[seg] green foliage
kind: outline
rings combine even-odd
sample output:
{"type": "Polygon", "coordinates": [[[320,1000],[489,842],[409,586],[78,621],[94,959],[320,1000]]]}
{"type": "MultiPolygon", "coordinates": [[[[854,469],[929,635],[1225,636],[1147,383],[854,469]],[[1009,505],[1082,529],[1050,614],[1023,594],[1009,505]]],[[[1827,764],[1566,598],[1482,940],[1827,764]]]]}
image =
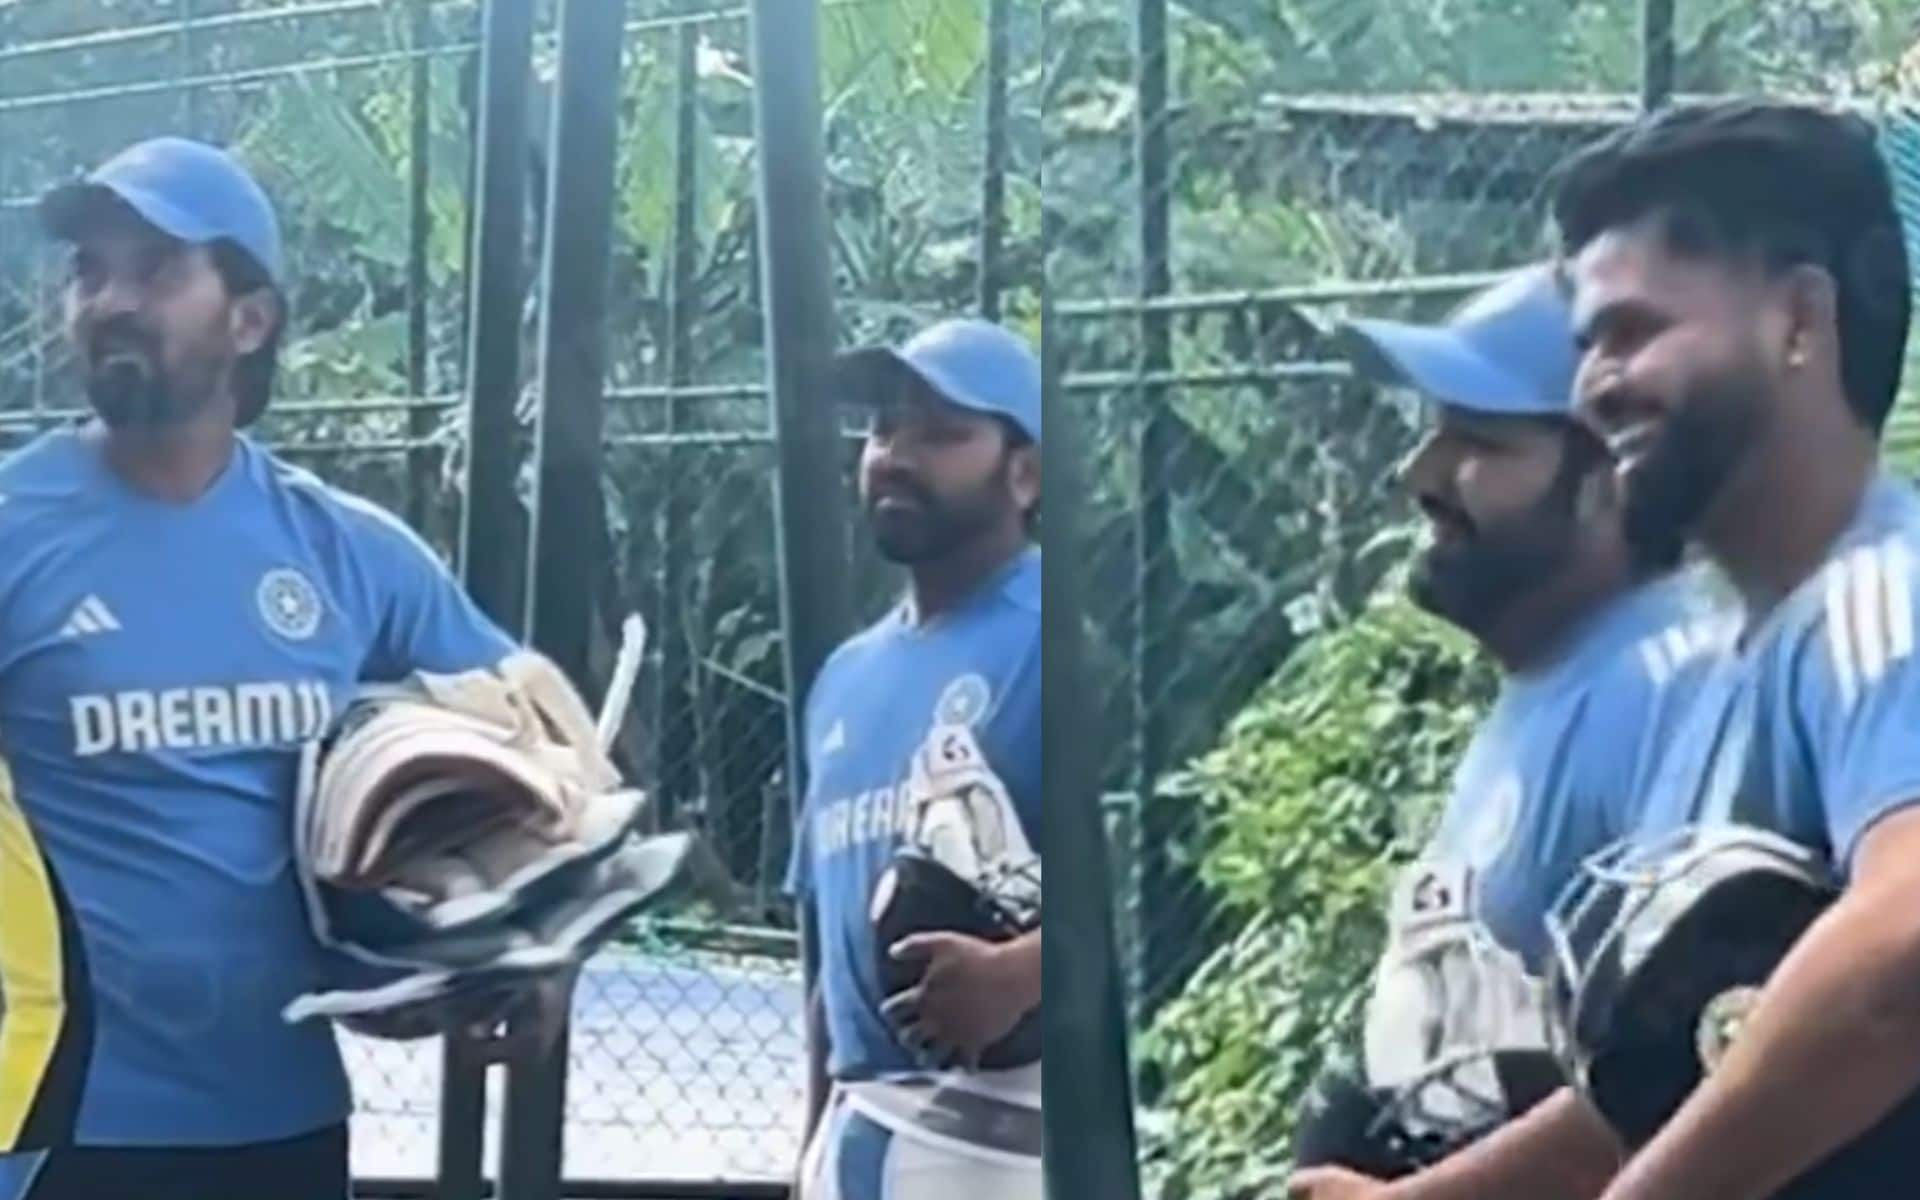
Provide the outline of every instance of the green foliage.
{"type": "MultiPolygon", "coordinates": [[[[1494,91],[1562,86],[1574,79],[1615,87],[1631,87],[1638,5],[1613,0],[1517,0],[1496,4],[1433,0],[1417,3],[1353,3],[1341,0],[1188,0],[1182,6],[1194,21],[1219,37],[1261,46],[1266,62],[1249,65],[1286,89],[1304,92],[1382,93],[1449,89],[1494,91]],[[1612,78],[1591,74],[1596,67],[1607,70],[1612,78]]],[[[1213,52],[1218,46],[1210,39],[1195,43],[1213,52]]]]}
{"type": "Polygon", "coordinates": [[[1493,670],[1464,636],[1412,609],[1393,584],[1357,618],[1310,639],[1229,727],[1218,747],[1200,757],[1176,784],[1204,813],[1200,874],[1221,912],[1238,926],[1139,1041],[1143,1067],[1162,1085],[1160,1109],[1146,1123],[1149,1166],[1160,1200],[1214,1200],[1270,1179],[1285,1165],[1293,1112],[1314,1076],[1355,1030],[1368,976],[1382,944],[1384,902],[1391,875],[1419,848],[1437,812],[1453,767],[1496,683],[1493,670]]]}

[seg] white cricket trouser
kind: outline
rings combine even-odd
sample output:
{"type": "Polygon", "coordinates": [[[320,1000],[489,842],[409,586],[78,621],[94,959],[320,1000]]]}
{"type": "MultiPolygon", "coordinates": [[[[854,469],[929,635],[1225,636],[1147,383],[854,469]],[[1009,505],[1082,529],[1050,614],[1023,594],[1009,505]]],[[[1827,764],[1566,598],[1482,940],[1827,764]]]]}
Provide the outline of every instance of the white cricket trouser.
{"type": "Polygon", "coordinates": [[[1040,1066],[1017,1071],[971,1075],[943,1075],[923,1081],[835,1085],[817,1133],[806,1154],[798,1200],[1044,1200],[1044,1180],[1040,1150],[1040,1066]]]}

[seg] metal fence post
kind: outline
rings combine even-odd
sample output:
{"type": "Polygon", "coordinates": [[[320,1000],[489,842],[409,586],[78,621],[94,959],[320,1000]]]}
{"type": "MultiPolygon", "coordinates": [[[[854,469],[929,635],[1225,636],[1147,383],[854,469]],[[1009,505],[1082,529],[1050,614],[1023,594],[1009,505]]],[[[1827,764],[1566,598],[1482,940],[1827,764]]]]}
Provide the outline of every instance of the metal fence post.
{"type": "Polygon", "coordinates": [[[1097,731],[1089,726],[1082,648],[1084,628],[1079,530],[1084,483],[1078,423],[1058,382],[1063,378],[1058,332],[1042,344],[1047,404],[1043,473],[1047,481],[1047,539],[1059,552],[1050,556],[1043,574],[1043,741],[1047,748],[1045,778],[1048,815],[1042,853],[1053,862],[1045,947],[1045,1040],[1052,1067],[1045,1075],[1046,1173],[1049,1200],[1136,1200],[1140,1197],[1123,990],[1114,930],[1111,884],[1098,793],[1097,731]]]}
{"type": "Polygon", "coordinates": [[[817,672],[846,627],[849,610],[846,522],[837,413],[825,386],[836,337],[830,282],[819,71],[818,5],[812,0],[754,0],[751,11],[759,225],[763,279],[763,315],[778,467],[776,481],[777,541],[788,694],[787,782],[797,815],[804,784],[803,700],[817,672]]]}
{"type": "Polygon", "coordinates": [[[1676,0],[1642,0],[1642,78],[1641,99],[1643,110],[1650,111],[1663,107],[1670,101],[1674,92],[1676,65],[1674,33],[1676,0]]]}
{"type": "MultiPolygon", "coordinates": [[[[179,43],[183,78],[192,78],[197,72],[199,46],[195,28],[198,16],[196,0],[181,0],[179,43]]],[[[201,108],[198,87],[188,86],[183,91],[182,100],[184,132],[189,136],[205,136],[200,123],[201,108]]]]}
{"type": "Polygon", "coordinates": [[[523,631],[519,571],[524,547],[506,533],[523,527],[515,486],[517,439],[516,408],[520,392],[520,345],[528,178],[526,136],[535,0],[488,0],[482,32],[478,149],[476,153],[466,379],[468,399],[465,493],[460,542],[464,575],[479,604],[510,632],[523,631]]]}
{"type": "Polygon", "coordinates": [[[1001,300],[1006,284],[1003,274],[1005,227],[1005,200],[1009,150],[1008,128],[1009,54],[1011,19],[1009,0],[989,0],[984,110],[985,152],[982,190],[980,260],[977,305],[983,318],[997,322],[1001,314],[1001,300]]]}
{"type": "MultiPolygon", "coordinates": [[[[416,4],[412,8],[409,45],[417,56],[410,65],[408,178],[409,236],[406,270],[407,322],[407,388],[411,403],[407,416],[407,438],[421,444],[431,432],[435,413],[427,407],[429,348],[429,302],[428,243],[432,229],[429,199],[431,144],[431,62],[427,55],[432,36],[431,11],[427,4],[416,4]]],[[[432,457],[424,444],[409,449],[406,464],[406,518],[413,529],[424,532],[431,528],[432,457]]]]}
{"type": "Polygon", "coordinates": [[[604,563],[603,438],[603,404],[622,47],[626,0],[565,0],[562,8],[553,132],[540,341],[540,409],[534,445],[537,461],[529,623],[534,643],[558,663],[584,692],[593,693],[589,656],[593,627],[595,589],[584,585],[604,563]]]}
{"type": "Polygon", "coordinates": [[[698,453],[678,445],[684,403],[677,393],[693,382],[693,324],[697,317],[699,252],[697,220],[699,78],[697,64],[700,27],[688,22],[676,29],[676,103],[674,232],[668,288],[666,349],[668,394],[663,401],[668,442],[664,451],[665,503],[658,517],[660,619],[657,623],[661,665],[656,687],[659,736],[659,822],[673,828],[681,808],[694,798],[700,788],[700,765],[693,670],[686,625],[696,507],[688,493],[688,461],[698,453]]]}
{"type": "MultiPolygon", "coordinates": [[[[520,555],[505,531],[519,528],[515,490],[515,407],[519,392],[519,334],[526,183],[524,135],[534,20],[534,0],[489,0],[482,23],[481,81],[471,225],[466,385],[468,389],[466,479],[459,547],[464,578],[477,603],[509,632],[520,629],[518,583],[513,571],[520,555]]],[[[461,1034],[446,1038],[441,1095],[438,1200],[481,1200],[488,1055],[485,1046],[461,1034]]]]}
{"type": "MultiPolygon", "coordinates": [[[[553,124],[541,330],[541,401],[535,440],[536,469],[529,622],[534,644],[555,661],[587,696],[595,694],[590,661],[596,589],[586,585],[605,561],[606,525],[602,487],[606,331],[625,0],[566,0],[560,12],[559,58],[553,124]]],[[[508,1063],[501,1173],[502,1200],[559,1200],[570,1030],[564,1025],[547,1057],[522,1056],[508,1063]]]]}
{"type": "Polygon", "coordinates": [[[1171,722],[1154,692],[1167,686],[1177,665],[1173,637],[1180,579],[1171,536],[1172,457],[1175,440],[1166,377],[1172,369],[1171,314],[1152,303],[1171,292],[1171,167],[1168,140],[1167,0],[1138,0],[1135,15],[1138,110],[1136,138],[1139,179],[1138,245],[1141,258],[1138,372],[1140,501],[1135,520],[1136,611],[1133,644],[1133,681],[1137,744],[1138,848],[1138,904],[1152,898],[1153,916],[1140,923],[1141,950],[1134,1002],[1144,1020],[1190,969],[1199,923],[1192,873],[1179,866],[1177,849],[1190,823],[1184,811],[1158,793],[1158,778],[1166,766],[1171,722]]]}

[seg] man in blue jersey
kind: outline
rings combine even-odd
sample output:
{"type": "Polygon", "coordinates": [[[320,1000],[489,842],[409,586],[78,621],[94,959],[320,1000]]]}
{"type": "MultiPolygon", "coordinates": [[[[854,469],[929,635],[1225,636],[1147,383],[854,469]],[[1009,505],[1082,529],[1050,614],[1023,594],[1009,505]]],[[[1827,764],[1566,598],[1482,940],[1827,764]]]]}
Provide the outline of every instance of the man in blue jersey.
{"type": "Polygon", "coordinates": [[[876,888],[917,825],[930,751],[956,730],[982,761],[979,774],[1015,842],[1038,846],[1041,820],[1040,552],[1030,533],[1040,499],[1041,373],[1029,347],[999,326],[968,320],[937,324],[897,349],[863,351],[842,361],[841,385],[872,409],[860,471],[860,497],[875,543],[885,557],[908,568],[909,593],[889,614],[835,651],[811,690],[804,723],[809,781],[789,880],[817,976],[809,981],[809,1143],[799,1173],[803,1200],[948,1200],[955,1195],[1039,1200],[1039,1066],[968,1070],[1041,1005],[1040,932],[998,942],[938,932],[879,947],[874,916],[876,888]],[[891,991],[882,980],[881,954],[918,966],[916,985],[891,991]],[[910,1080],[939,1088],[939,1104],[918,1104],[910,1080]]]}
{"type": "Polygon", "coordinates": [[[1561,280],[1550,265],[1522,270],[1470,301],[1442,328],[1363,320],[1343,329],[1344,347],[1365,376],[1414,389],[1435,404],[1434,426],[1403,468],[1402,481],[1427,516],[1432,541],[1416,563],[1411,586],[1415,602],[1472,634],[1503,669],[1501,692],[1459,765],[1435,836],[1395,891],[1385,952],[1370,1001],[1365,1042],[1367,1089],[1336,1074],[1322,1080],[1316,1111],[1297,1136],[1293,1195],[1313,1198],[1415,1194],[1425,1175],[1445,1172],[1461,1145],[1522,1112],[1563,1105],[1537,982],[1547,966],[1546,912],[1585,858],[1625,834],[1670,724],[1659,716],[1684,703],[1697,678],[1697,626],[1707,607],[1692,578],[1673,572],[1678,542],[1629,546],[1607,450],[1571,413],[1577,352],[1561,280]],[[1368,1171],[1400,1178],[1391,1188],[1368,1171]]]}
{"type": "Polygon", "coordinates": [[[40,1200],[339,1200],[347,1194],[348,1081],[330,1028],[282,1023],[282,1006],[327,981],[289,862],[298,747],[325,731],[361,682],[492,665],[513,649],[418,539],[387,513],[282,463],[239,433],[267,407],[286,315],[280,234],[267,197],[231,156],[206,145],[172,138],[140,143],[42,202],[45,226],[72,249],[67,323],[95,420],[44,436],[0,464],[0,740],[12,785],[0,797],[0,1198],[40,1200]]]}
{"type": "MultiPolygon", "coordinates": [[[[1554,209],[1570,257],[1584,353],[1581,406],[1617,449],[1636,533],[1695,537],[1743,599],[1742,627],[1646,807],[1643,834],[1731,821],[1784,835],[1822,859],[1845,888],[1769,978],[1726,1053],[1688,1100],[1604,1191],[1608,1200],[1772,1197],[1873,1127],[1920,1084],[1920,661],[1914,653],[1920,629],[1920,496],[1879,466],[1879,437],[1898,393],[1910,314],[1908,262],[1888,173],[1864,121],[1795,105],[1731,103],[1673,109],[1603,141],[1567,166],[1554,209]]],[[[1905,1194],[1920,1175],[1920,1148],[1908,1140],[1901,1169],[1845,1196],[1905,1194]]]]}
{"type": "MultiPolygon", "coordinates": [[[[1731,102],[1670,108],[1595,144],[1564,167],[1554,209],[1570,261],[1582,361],[1578,408],[1613,446],[1627,492],[1626,523],[1633,538],[1695,538],[1743,601],[1738,624],[1676,730],[1642,811],[1636,842],[1645,845],[1677,829],[1734,822],[1786,835],[1826,862],[1847,887],[1760,990],[1725,1054],[1664,1127],[1625,1162],[1608,1124],[1584,1101],[1493,1138],[1441,1186],[1380,1192],[1392,1200],[1763,1200],[1838,1158],[1920,1082],[1920,763],[1920,664],[1914,661],[1920,498],[1878,467],[1878,439],[1898,393],[1910,311],[1905,248],[1886,170],[1863,122],[1797,106],[1731,102]],[[1597,1183],[1567,1174],[1579,1162],[1601,1172],[1597,1183]]],[[[1872,1184],[1795,1196],[1903,1195],[1914,1164],[1872,1184]]]]}

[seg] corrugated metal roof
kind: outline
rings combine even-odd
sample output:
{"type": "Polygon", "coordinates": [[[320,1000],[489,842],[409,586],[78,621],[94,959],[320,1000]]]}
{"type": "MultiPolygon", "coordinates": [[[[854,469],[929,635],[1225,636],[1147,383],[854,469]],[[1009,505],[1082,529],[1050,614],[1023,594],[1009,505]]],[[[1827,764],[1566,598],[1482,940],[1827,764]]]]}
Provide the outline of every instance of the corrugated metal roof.
{"type": "MultiPolygon", "coordinates": [[[[1336,93],[1268,94],[1255,106],[1258,112],[1280,115],[1347,117],[1412,120],[1418,123],[1529,126],[1600,126],[1625,124],[1641,112],[1638,94],[1558,92],[1489,93],[1434,92],[1394,94],[1348,94],[1336,93]]],[[[1774,99],[1815,103],[1835,103],[1830,98],[1775,95],[1774,99]]],[[[1710,100],[1718,97],[1682,95],[1678,101],[1710,100]]],[[[1840,102],[1839,107],[1863,107],[1840,102]]]]}

